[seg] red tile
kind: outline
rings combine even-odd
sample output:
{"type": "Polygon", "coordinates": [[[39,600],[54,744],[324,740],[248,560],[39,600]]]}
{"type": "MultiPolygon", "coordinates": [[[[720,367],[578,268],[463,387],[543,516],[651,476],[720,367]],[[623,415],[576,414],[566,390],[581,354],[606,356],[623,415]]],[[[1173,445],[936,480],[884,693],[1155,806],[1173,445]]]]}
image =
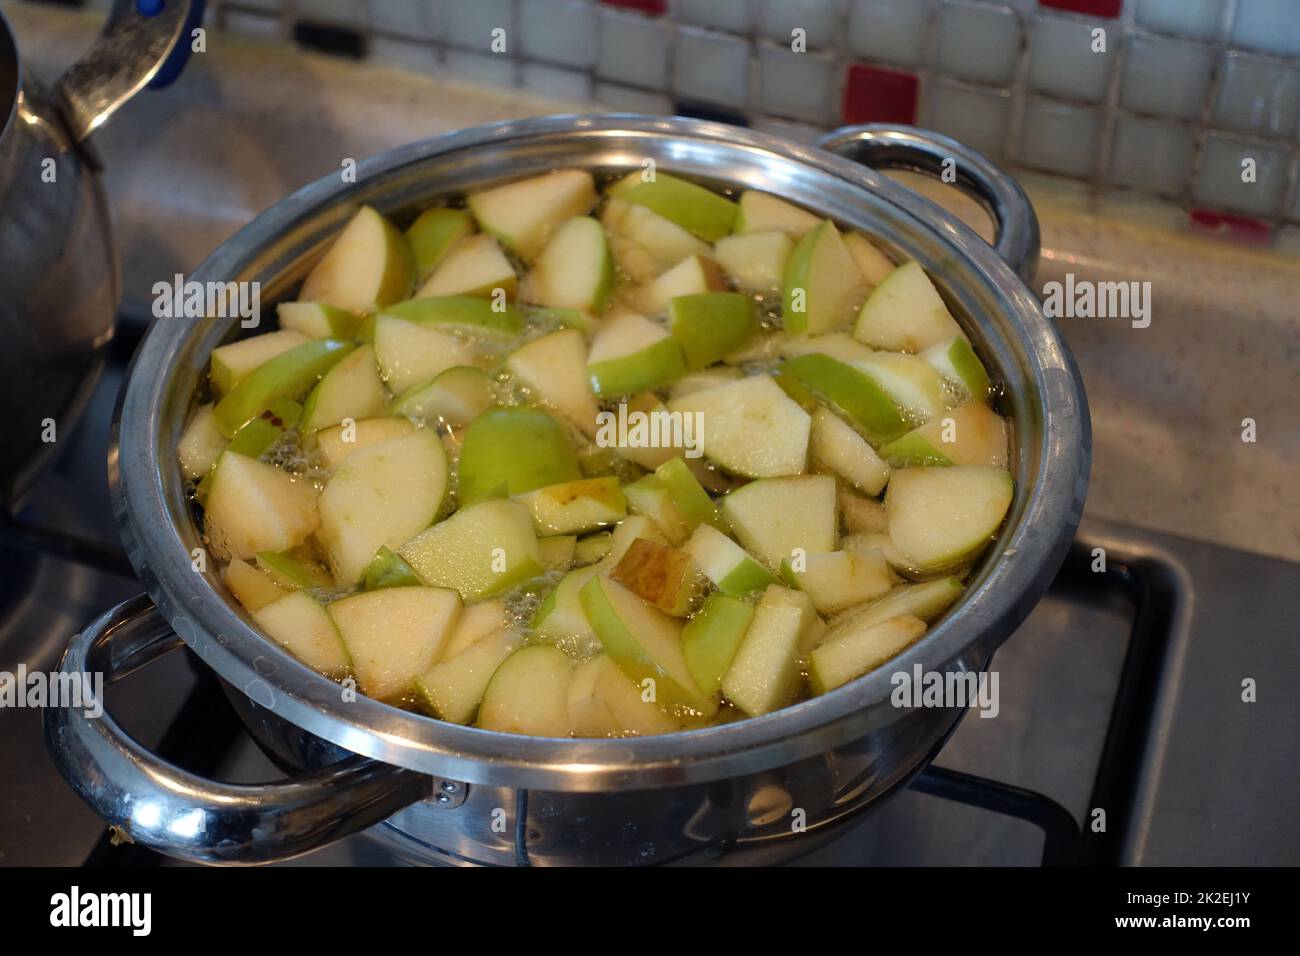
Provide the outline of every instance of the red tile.
{"type": "Polygon", "coordinates": [[[846,80],[842,112],[845,123],[884,122],[910,124],[915,122],[918,91],[918,79],[910,73],[853,63],[849,68],[846,80]]]}
{"type": "Polygon", "coordinates": [[[1078,13],[1110,18],[1118,17],[1122,11],[1123,0],[1039,0],[1039,5],[1048,8],[1078,13]]]}
{"type": "Polygon", "coordinates": [[[667,12],[667,0],[601,0],[605,5],[632,10],[655,16],[660,16],[667,12]]]}
{"type": "Polygon", "coordinates": [[[1191,222],[1193,231],[1256,246],[1265,246],[1271,243],[1273,235],[1273,226],[1268,222],[1245,215],[1193,207],[1191,211],[1191,222]]]}

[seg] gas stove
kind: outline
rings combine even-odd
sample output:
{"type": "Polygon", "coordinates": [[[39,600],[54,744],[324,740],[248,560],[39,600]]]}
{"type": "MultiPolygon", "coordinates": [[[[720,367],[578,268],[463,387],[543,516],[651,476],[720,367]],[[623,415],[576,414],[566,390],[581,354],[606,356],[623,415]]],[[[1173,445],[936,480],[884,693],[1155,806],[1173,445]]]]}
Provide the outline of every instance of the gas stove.
{"type": "MultiPolygon", "coordinates": [[[[970,711],[930,765],[848,831],[798,861],[818,865],[1300,864],[1294,825],[1300,805],[1293,774],[1300,763],[1300,714],[1282,677],[1300,672],[1300,644],[1289,612],[1300,586],[1300,565],[1085,517],[1069,557],[1045,598],[991,661],[999,679],[996,717],[970,711]]],[[[0,529],[0,672],[52,670],[68,637],[102,610],[139,592],[117,541],[104,468],[111,417],[125,368],[145,323],[126,315],[105,374],[83,420],[20,515],[0,529]]],[[[172,865],[147,849],[118,842],[62,781],[46,754],[38,709],[0,708],[0,766],[13,769],[0,785],[0,865],[172,865]]],[[[129,731],[177,765],[226,780],[257,783],[281,775],[241,728],[214,675],[185,652],[168,656],[111,687],[106,703],[129,731]]],[[[382,825],[285,865],[371,864],[392,861],[382,825]]]]}

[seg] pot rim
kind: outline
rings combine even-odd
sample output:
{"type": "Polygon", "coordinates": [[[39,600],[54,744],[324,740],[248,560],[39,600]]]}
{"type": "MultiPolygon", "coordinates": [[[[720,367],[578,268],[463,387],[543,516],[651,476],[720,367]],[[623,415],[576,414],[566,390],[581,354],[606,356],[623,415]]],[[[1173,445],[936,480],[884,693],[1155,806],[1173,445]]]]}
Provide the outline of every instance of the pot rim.
{"type": "MultiPolygon", "coordinates": [[[[1007,328],[990,329],[961,314],[962,326],[1024,362],[1035,395],[1015,394],[1017,432],[1038,437],[1032,445],[1017,443],[1016,499],[1003,530],[969,580],[966,592],[945,619],[892,663],[838,689],[767,715],[712,727],[641,738],[583,739],[527,737],[450,724],[362,696],[345,702],[339,684],[309,669],[256,630],[211,569],[197,574],[190,568],[198,531],[175,520],[179,470],[160,430],[165,411],[189,407],[190,393],[175,394],[179,366],[192,376],[209,349],[194,355],[194,343],[221,335],[235,320],[157,320],[137,351],[120,397],[109,459],[115,511],[130,559],[147,589],[178,633],[206,663],[243,693],[299,727],[352,752],[436,776],[476,783],[561,791],[631,790],[707,781],[762,770],[821,753],[907,715],[888,705],[893,671],[981,666],[988,653],[1028,615],[1058,569],[1082,511],[1090,458],[1090,429],[1082,384],[1068,350],[1031,291],[979,236],[946,211],[875,171],[820,150],[761,133],[699,120],[619,114],[569,114],[473,127],[391,150],[357,164],[355,186],[329,174],[273,205],[219,247],[190,277],[196,282],[233,280],[248,272],[255,258],[303,231],[309,217],[329,211],[340,226],[350,191],[398,179],[426,162],[499,146],[509,149],[552,139],[612,143],[628,136],[669,149],[667,163],[709,148],[806,172],[821,185],[859,197],[858,225],[874,231],[873,212],[914,230],[913,241],[929,244],[922,262],[965,307],[979,301],[985,320],[1007,328]]],[[[640,156],[619,154],[626,170],[638,167],[640,156]]],[[[299,267],[321,250],[319,244],[292,264],[299,267]]],[[[762,183],[750,169],[746,186],[762,183]]],[[[999,364],[998,378],[1013,377],[999,364]]]]}

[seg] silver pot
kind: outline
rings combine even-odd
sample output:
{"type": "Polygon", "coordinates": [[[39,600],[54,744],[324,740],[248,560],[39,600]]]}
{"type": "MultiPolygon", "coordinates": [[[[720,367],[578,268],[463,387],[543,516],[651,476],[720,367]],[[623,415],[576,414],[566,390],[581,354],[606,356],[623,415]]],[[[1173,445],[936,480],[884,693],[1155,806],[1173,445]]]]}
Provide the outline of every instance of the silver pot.
{"type": "Polygon", "coordinates": [[[86,138],[165,67],[190,14],[190,0],[170,0],[156,16],[143,16],[131,0],[117,0],[100,37],[49,93],[24,70],[8,20],[0,12],[0,243],[0,334],[5,344],[0,357],[0,507],[13,508],[79,414],[99,378],[104,350],[111,338],[120,292],[118,268],[96,157],[86,138]]]}
{"type": "Polygon", "coordinates": [[[190,552],[202,545],[173,452],[211,349],[233,335],[236,320],[159,320],[140,347],[121,402],[111,465],[117,514],[130,558],[148,593],[102,616],[74,639],[61,666],[67,671],[105,671],[112,680],[184,642],[227,683],[230,697],[256,741],[294,776],[288,782],[252,787],[212,783],[162,763],[106,716],[93,722],[71,708],[47,712],[47,741],[66,779],[97,812],[137,841],[174,856],[210,862],[241,863],[283,859],[384,820],[371,833],[404,859],[507,864],[601,863],[618,865],[718,859],[774,861],[811,850],[923,768],[962,715],[955,709],[901,709],[891,706],[889,672],[919,664],[928,670],[979,670],[1040,598],[1058,568],[1081,513],[1089,471],[1090,433],[1085,397],[1070,354],[1023,280],[1033,270],[1038,248],[1037,220],[1019,187],[982,157],[943,137],[907,128],[862,127],[835,132],[814,149],[741,129],[687,119],[606,115],[542,118],[469,129],[386,153],[360,165],[355,186],[328,176],[278,203],[217,250],[191,279],[261,281],[264,302],[288,295],[361,202],[400,217],[436,196],[570,165],[613,174],[638,167],[643,160],[720,185],[765,189],[876,236],[898,256],[918,259],[935,278],[991,369],[1008,386],[1002,407],[1014,423],[1016,495],[1005,527],[952,614],[893,663],[836,691],[761,718],[645,739],[535,739],[451,725],[366,698],[344,702],[338,685],[310,670],[257,632],[212,570],[193,571],[190,552]],[[946,157],[955,160],[959,183],[984,203],[998,223],[995,248],[936,206],[854,160],[937,172],[946,157]]]}

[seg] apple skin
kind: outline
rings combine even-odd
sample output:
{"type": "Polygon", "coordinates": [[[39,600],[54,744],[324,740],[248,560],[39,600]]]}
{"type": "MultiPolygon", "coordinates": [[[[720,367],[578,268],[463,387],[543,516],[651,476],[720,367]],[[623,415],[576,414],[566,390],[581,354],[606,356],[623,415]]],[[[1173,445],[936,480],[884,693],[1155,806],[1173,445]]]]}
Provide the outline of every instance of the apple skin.
{"type": "Polygon", "coordinates": [[[707,523],[725,532],[728,527],[707,492],[682,458],[672,458],[656,469],[655,474],[668,493],[674,506],[689,530],[693,532],[700,523],[707,523]]]}
{"type": "Polygon", "coordinates": [[[670,331],[681,344],[688,368],[698,370],[713,364],[742,345],[753,327],[753,303],[747,296],[732,292],[705,292],[671,298],[668,311],[670,331]]]}
{"type": "Polygon", "coordinates": [[[386,546],[381,546],[374,559],[366,569],[363,576],[363,589],[368,591],[392,587],[418,586],[423,584],[408,563],[386,546]]]}
{"type": "Polygon", "coordinates": [[[502,491],[510,495],[524,494],[537,488],[578,480],[582,477],[579,463],[560,425],[546,412],[534,408],[512,407],[491,410],[478,417],[466,428],[459,461],[459,495],[462,505],[473,503],[502,491]]]}
{"type": "Polygon", "coordinates": [[[647,539],[636,539],[610,573],[612,578],[649,603],[673,617],[685,617],[689,611],[692,600],[698,590],[701,576],[688,553],[647,539]]]}
{"type": "Polygon", "coordinates": [[[448,295],[413,299],[385,308],[380,315],[421,324],[459,326],[475,332],[514,336],[523,331],[524,321],[522,313],[512,306],[497,310],[491,300],[469,295],[448,295]]]}
{"type": "Polygon", "coordinates": [[[609,189],[607,194],[648,208],[707,242],[714,242],[731,233],[739,210],[736,203],[702,187],[666,173],[656,172],[652,181],[645,181],[642,171],[638,170],[625,177],[609,189]]]}
{"type": "Polygon", "coordinates": [[[298,398],[309,390],[320,378],[354,349],[353,343],[330,339],[316,339],[301,344],[261,365],[247,376],[218,402],[214,409],[215,420],[222,433],[229,438],[250,421],[279,400],[298,398]]]}
{"type": "Polygon", "coordinates": [[[683,654],[688,668],[697,684],[704,693],[712,695],[717,693],[753,618],[754,610],[746,601],[716,593],[708,599],[701,610],[685,627],[682,634],[683,654]]]}
{"type": "Polygon", "coordinates": [[[209,377],[218,394],[226,394],[241,380],[261,365],[281,354],[307,341],[309,337],[301,332],[288,328],[283,328],[279,330],[243,338],[215,348],[210,355],[209,377]]]}
{"type": "Polygon", "coordinates": [[[466,210],[435,207],[424,211],[408,228],[406,234],[415,259],[417,270],[417,281],[425,281],[455,243],[473,233],[474,229],[473,219],[466,210]]]}
{"type": "Polygon", "coordinates": [[[335,585],[331,577],[322,567],[291,552],[263,551],[257,554],[256,561],[259,568],[281,587],[292,590],[308,588],[329,589],[335,585]]]}
{"type": "Polygon", "coordinates": [[[686,364],[681,346],[675,338],[669,337],[624,357],[588,364],[588,372],[594,394],[602,396],[615,396],[628,395],[662,386],[685,373],[686,364]]]}
{"type": "Polygon", "coordinates": [[[785,361],[779,368],[799,381],[842,416],[854,422],[874,444],[889,442],[907,432],[911,426],[893,401],[875,381],[859,369],[820,353],[809,353],[785,361]]]}
{"type": "Polygon", "coordinates": [[[964,390],[972,401],[982,402],[987,399],[990,385],[989,375],[967,339],[959,334],[946,342],[937,343],[923,351],[920,356],[932,365],[950,382],[964,390]]]}
{"type": "Polygon", "coordinates": [[[786,331],[793,335],[813,335],[830,332],[848,323],[867,286],[833,223],[827,220],[801,238],[792,251],[787,261],[783,278],[783,320],[786,331]],[[802,308],[798,307],[798,290],[802,290],[802,308]]]}

